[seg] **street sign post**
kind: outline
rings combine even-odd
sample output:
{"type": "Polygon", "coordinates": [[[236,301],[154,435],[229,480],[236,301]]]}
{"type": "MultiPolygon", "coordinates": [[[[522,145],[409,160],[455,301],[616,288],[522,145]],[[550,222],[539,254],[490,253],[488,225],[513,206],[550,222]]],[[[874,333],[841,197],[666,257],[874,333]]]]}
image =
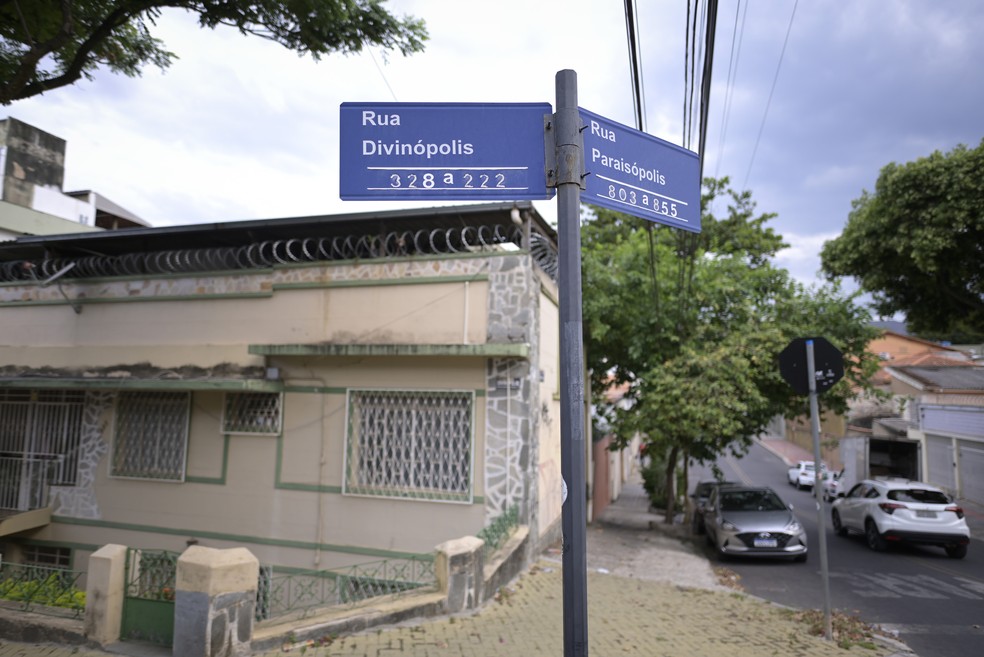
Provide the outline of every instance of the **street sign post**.
{"type": "Polygon", "coordinates": [[[685,230],[700,233],[700,168],[697,154],[577,107],[576,72],[567,69],[556,74],[556,113],[545,103],[506,104],[342,103],[340,110],[340,195],[343,200],[422,200],[549,199],[557,192],[559,268],[561,447],[563,556],[564,657],[585,657],[588,653],[586,571],[586,500],[579,491],[585,491],[584,373],[579,215],[582,185],[586,191],[584,201],[685,230]],[[566,495],[567,485],[578,494],[566,495]]]}
{"type": "Polygon", "coordinates": [[[832,641],[832,626],[824,507],[822,498],[823,478],[822,458],[819,439],[820,429],[818,394],[827,390],[843,377],[843,354],[823,337],[794,339],[781,353],[779,357],[781,375],[797,394],[808,394],[809,398],[814,460],[815,481],[813,491],[817,506],[822,585],[824,598],[825,638],[832,641]]]}
{"type": "Polygon", "coordinates": [[[544,134],[544,117],[552,112],[550,103],[492,104],[462,103],[342,103],[340,109],[340,197],[344,200],[521,200],[549,199],[553,194],[546,186],[544,134]]]}
{"type": "Polygon", "coordinates": [[[694,232],[701,231],[700,182],[699,156],[691,151],[579,108],[583,124],[584,154],[586,172],[584,201],[662,224],[694,232]]]}

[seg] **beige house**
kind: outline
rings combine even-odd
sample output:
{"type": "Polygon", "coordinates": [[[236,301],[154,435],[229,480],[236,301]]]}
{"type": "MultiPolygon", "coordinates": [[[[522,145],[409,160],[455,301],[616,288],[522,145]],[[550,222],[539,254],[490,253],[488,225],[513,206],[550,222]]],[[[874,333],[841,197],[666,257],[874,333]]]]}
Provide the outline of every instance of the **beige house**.
{"type": "Polygon", "coordinates": [[[559,537],[561,515],[558,320],[555,233],[527,202],[31,237],[0,243],[0,545],[4,560],[84,568],[90,553],[107,544],[180,552],[191,544],[219,548],[246,547],[266,567],[329,570],[379,559],[428,558],[440,542],[477,533],[508,512],[530,528],[530,554],[559,537]]]}

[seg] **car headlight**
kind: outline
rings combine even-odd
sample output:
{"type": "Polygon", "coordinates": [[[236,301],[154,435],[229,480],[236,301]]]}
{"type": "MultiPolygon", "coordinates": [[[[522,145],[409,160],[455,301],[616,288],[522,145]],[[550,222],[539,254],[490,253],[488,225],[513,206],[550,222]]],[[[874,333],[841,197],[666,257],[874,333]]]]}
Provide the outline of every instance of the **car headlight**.
{"type": "Polygon", "coordinates": [[[722,528],[728,531],[736,531],[739,529],[734,524],[728,521],[723,521],[722,524],[722,528]]]}
{"type": "Polygon", "coordinates": [[[785,527],[784,531],[787,533],[793,533],[791,534],[799,533],[802,529],[802,527],[798,521],[793,520],[785,527]]]}

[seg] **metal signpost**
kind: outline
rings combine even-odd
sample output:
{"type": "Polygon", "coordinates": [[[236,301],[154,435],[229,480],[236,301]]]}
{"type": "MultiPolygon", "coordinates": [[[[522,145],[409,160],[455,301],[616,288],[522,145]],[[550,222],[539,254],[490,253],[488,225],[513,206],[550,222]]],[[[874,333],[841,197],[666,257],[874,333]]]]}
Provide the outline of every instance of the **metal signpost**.
{"type": "Polygon", "coordinates": [[[587,174],[585,202],[594,204],[666,225],[694,232],[701,231],[700,184],[700,170],[698,154],[588,111],[581,108],[580,112],[584,125],[584,155],[587,174]]]}
{"type": "Polygon", "coordinates": [[[340,197],[344,200],[435,200],[439,199],[482,200],[529,200],[550,198],[545,176],[544,117],[552,112],[549,103],[494,104],[363,103],[343,103],[340,108],[340,197]]]}
{"type": "Polygon", "coordinates": [[[556,112],[546,103],[507,104],[343,103],[340,109],[340,195],[343,200],[430,200],[547,199],[557,192],[559,257],[560,333],[561,470],[566,492],[562,506],[563,550],[563,632],[565,657],[586,657],[588,653],[587,621],[585,420],[580,241],[580,193],[587,189],[587,202],[687,230],[700,232],[700,181],[697,154],[578,108],[576,72],[566,69],[556,74],[556,112]],[[591,168],[585,172],[586,152],[591,168]]]}
{"type": "Polygon", "coordinates": [[[812,436],[814,452],[814,485],[813,490],[818,512],[818,524],[825,622],[825,638],[832,641],[832,626],[824,507],[822,495],[823,475],[819,436],[819,425],[818,394],[827,390],[843,377],[843,355],[824,338],[796,338],[779,354],[780,374],[797,394],[809,394],[812,436]]]}

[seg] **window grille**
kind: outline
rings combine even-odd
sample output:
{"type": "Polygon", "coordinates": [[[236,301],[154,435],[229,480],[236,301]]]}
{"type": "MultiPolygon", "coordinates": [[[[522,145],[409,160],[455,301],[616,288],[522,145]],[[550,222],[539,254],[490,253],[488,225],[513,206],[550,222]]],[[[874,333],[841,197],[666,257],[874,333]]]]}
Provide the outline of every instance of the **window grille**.
{"type": "Polygon", "coordinates": [[[114,441],[111,471],[111,476],[174,481],[183,481],[189,420],[190,392],[137,391],[120,393],[116,405],[114,441]]]}
{"type": "Polygon", "coordinates": [[[35,470],[40,473],[40,466],[44,465],[45,484],[76,486],[84,400],[84,391],[58,390],[0,389],[0,457],[38,464],[35,470]]]}
{"type": "Polygon", "coordinates": [[[406,498],[469,501],[471,492],[473,397],[471,392],[352,390],[349,394],[347,469],[344,492],[348,494],[378,495],[406,498]]]}
{"type": "Polygon", "coordinates": [[[274,435],[279,435],[281,431],[282,405],[282,395],[278,393],[251,392],[247,393],[226,393],[223,417],[223,432],[228,433],[274,435]]]}
{"type": "Polygon", "coordinates": [[[50,567],[64,569],[69,569],[71,565],[71,549],[63,547],[58,547],[34,545],[26,545],[22,547],[22,562],[26,565],[50,567]]]}

